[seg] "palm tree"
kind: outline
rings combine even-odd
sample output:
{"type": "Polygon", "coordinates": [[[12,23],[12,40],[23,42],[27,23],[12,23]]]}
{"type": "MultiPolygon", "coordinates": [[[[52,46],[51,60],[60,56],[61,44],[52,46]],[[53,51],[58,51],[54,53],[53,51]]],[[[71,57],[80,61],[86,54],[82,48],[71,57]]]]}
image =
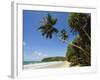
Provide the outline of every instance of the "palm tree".
{"type": "Polygon", "coordinates": [[[69,22],[69,26],[70,26],[73,32],[77,32],[81,35],[80,36],[84,37],[84,36],[88,38],[90,40],[91,40],[90,35],[90,23],[91,19],[90,21],[90,15],[89,14],[79,13],[71,13],[70,17],[68,21],[69,22]]]}
{"type": "MultiPolygon", "coordinates": [[[[39,30],[43,33],[41,34],[47,38],[50,38],[51,39],[53,34],[56,33],[56,37],[61,41],[67,44],[69,44],[69,42],[67,39],[69,34],[71,33],[66,33],[68,32],[64,29],[63,28],[59,34],[58,31],[56,28],[54,28],[55,23],[56,25],[57,19],[52,17],[49,13],[47,17],[43,17],[43,21],[41,21],[41,25],[42,24],[38,29],[39,30]]],[[[71,42],[70,45],[71,45],[77,48],[86,53],[89,53],[83,49],[83,48],[79,46],[74,44],[71,42]]]]}
{"type": "Polygon", "coordinates": [[[64,40],[66,40],[68,37],[67,31],[64,29],[62,29],[60,35],[61,33],[61,38],[64,40]]]}
{"type": "Polygon", "coordinates": [[[58,30],[57,29],[53,27],[56,23],[57,21],[57,19],[52,17],[49,13],[48,15],[45,19],[44,17],[43,20],[41,23],[42,25],[37,29],[41,31],[43,36],[46,36],[46,38],[50,38],[51,40],[53,33],[58,33],[58,30]]]}
{"type": "Polygon", "coordinates": [[[71,14],[68,21],[69,22],[69,26],[70,26],[73,32],[78,32],[79,34],[79,38],[82,40],[80,46],[81,46],[81,50],[84,50],[84,53],[83,53],[86,59],[85,58],[85,62],[87,60],[88,65],[90,65],[91,61],[90,63],[91,53],[90,54],[91,46],[91,26],[90,22],[91,24],[91,19],[90,14],[85,14],[87,13],[83,14],[85,13],[71,13],[71,14]]]}
{"type": "Polygon", "coordinates": [[[90,43],[90,16],[89,16],[85,14],[84,14],[80,13],[82,14],[78,13],[72,13],[70,17],[69,18],[69,23],[71,30],[69,31],[67,30],[66,32],[66,29],[62,29],[62,30],[58,32],[58,30],[53,26],[56,24],[57,20],[56,18],[53,18],[49,13],[47,17],[43,17],[43,21],[41,21],[41,26],[37,29],[39,30],[43,33],[41,34],[47,38],[51,39],[54,33],[58,39],[63,42],[72,46],[73,47],[74,47],[82,51],[83,55],[87,58],[85,59],[89,59],[90,61],[90,52],[86,50],[89,49],[90,51],[90,44],[87,43],[83,43],[85,42],[89,42],[90,43]],[[68,35],[69,36],[71,32],[75,32],[76,33],[78,32],[80,36],[80,39],[81,37],[84,41],[83,40],[81,45],[77,44],[76,44],[72,42],[69,43],[68,39],[68,35]],[[88,44],[88,48],[87,49],[83,47],[87,47],[87,44],[88,44]]]}

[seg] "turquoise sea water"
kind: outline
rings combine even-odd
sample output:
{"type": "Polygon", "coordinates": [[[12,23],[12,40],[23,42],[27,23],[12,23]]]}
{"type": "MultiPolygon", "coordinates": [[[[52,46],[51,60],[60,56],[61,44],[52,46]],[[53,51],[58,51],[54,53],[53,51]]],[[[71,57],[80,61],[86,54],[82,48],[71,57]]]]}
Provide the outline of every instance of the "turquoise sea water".
{"type": "Polygon", "coordinates": [[[33,64],[37,63],[41,63],[41,61],[23,61],[23,65],[33,64]]]}

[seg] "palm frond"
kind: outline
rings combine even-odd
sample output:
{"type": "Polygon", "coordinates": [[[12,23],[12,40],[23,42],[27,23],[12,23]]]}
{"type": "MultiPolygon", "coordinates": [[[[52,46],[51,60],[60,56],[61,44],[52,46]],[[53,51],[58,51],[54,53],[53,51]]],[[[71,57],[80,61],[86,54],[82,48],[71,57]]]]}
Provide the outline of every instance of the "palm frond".
{"type": "Polygon", "coordinates": [[[38,30],[45,29],[45,26],[40,26],[38,29],[38,30]]]}
{"type": "Polygon", "coordinates": [[[57,19],[52,17],[49,13],[47,16],[48,17],[43,17],[43,21],[41,21],[42,25],[37,29],[39,30],[43,33],[41,34],[47,38],[50,38],[51,39],[53,34],[56,33],[58,33],[58,30],[57,29],[53,27],[56,23],[57,21],[57,19]]]}
{"type": "Polygon", "coordinates": [[[42,31],[42,36],[46,35],[46,31],[44,31],[46,30],[42,31]]]}
{"type": "Polygon", "coordinates": [[[55,25],[57,21],[57,19],[52,19],[51,23],[53,24],[51,25],[55,25]]]}
{"type": "Polygon", "coordinates": [[[55,28],[53,28],[53,32],[59,33],[57,32],[59,31],[55,28]]]}

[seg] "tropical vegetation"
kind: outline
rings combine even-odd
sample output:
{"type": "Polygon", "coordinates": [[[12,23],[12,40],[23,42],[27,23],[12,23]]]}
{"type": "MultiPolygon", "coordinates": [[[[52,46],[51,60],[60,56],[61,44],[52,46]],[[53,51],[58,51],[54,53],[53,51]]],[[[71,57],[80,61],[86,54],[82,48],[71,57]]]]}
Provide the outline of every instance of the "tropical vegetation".
{"type": "Polygon", "coordinates": [[[42,59],[43,62],[47,62],[54,61],[64,61],[68,60],[64,57],[49,57],[42,59]]]}
{"type": "MultiPolygon", "coordinates": [[[[42,36],[43,36],[47,38],[48,39],[53,39],[51,38],[56,37],[61,41],[66,44],[68,44],[68,47],[66,51],[67,51],[65,55],[66,55],[65,58],[61,58],[63,61],[63,59],[69,61],[71,64],[71,66],[79,65],[82,66],[90,66],[91,64],[91,15],[87,13],[68,13],[70,14],[69,18],[66,23],[66,25],[68,21],[69,27],[70,25],[70,30],[66,30],[66,28],[61,30],[59,30],[53,26],[57,23],[57,20],[58,22],[57,18],[53,18],[49,13],[47,16],[48,17],[43,17],[43,20],[41,21],[41,25],[38,29],[40,32],[41,30],[42,36]],[[68,38],[72,32],[74,36],[76,36],[74,40],[70,42],[69,43],[68,38]]],[[[56,60],[60,60],[61,59],[56,57],[54,58],[46,58],[41,61],[46,61],[47,59],[47,61],[51,60],[52,61],[56,59],[56,60]]]]}

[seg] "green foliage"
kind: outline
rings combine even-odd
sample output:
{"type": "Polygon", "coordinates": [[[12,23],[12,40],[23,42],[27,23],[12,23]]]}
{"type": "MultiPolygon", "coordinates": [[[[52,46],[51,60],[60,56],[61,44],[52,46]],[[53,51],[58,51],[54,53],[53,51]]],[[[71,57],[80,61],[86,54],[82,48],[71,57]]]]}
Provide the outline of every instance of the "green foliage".
{"type": "Polygon", "coordinates": [[[49,57],[42,59],[43,62],[47,62],[54,61],[66,61],[66,58],[64,57],[49,57]]]}
{"type": "Polygon", "coordinates": [[[48,24],[55,25],[57,21],[57,19],[52,17],[49,13],[47,18],[48,24]]]}
{"type": "Polygon", "coordinates": [[[41,34],[47,38],[50,38],[51,40],[53,33],[58,33],[58,30],[57,29],[53,27],[56,23],[57,21],[57,19],[52,17],[49,13],[48,15],[45,19],[44,17],[42,23],[41,21],[42,25],[37,29],[39,30],[43,33],[41,34]]]}
{"type": "Polygon", "coordinates": [[[91,31],[91,19],[90,14],[82,13],[71,13],[69,17],[68,24],[69,22],[69,25],[71,28],[73,32],[78,32],[81,37],[86,38],[88,39],[88,35],[87,37],[88,34],[90,37],[91,31]]]}
{"type": "Polygon", "coordinates": [[[70,46],[70,45],[69,43],[68,49],[66,54],[67,60],[71,62],[71,66],[79,64],[82,66],[90,66],[91,64],[91,51],[90,53],[91,49],[91,37],[90,39],[91,35],[91,26],[90,22],[91,24],[91,19],[90,14],[82,13],[71,13],[68,21],[69,25],[73,32],[78,32],[79,34],[79,36],[74,39],[72,43],[73,44],[78,46],[82,48],[84,51],[83,51],[78,48],[74,46],[70,46]]]}
{"type": "Polygon", "coordinates": [[[67,31],[64,29],[62,29],[60,33],[61,39],[66,40],[68,37],[67,31]]]}
{"type": "Polygon", "coordinates": [[[68,21],[71,28],[75,30],[76,31],[77,31],[82,28],[86,26],[84,25],[87,24],[87,19],[89,15],[85,13],[71,13],[68,21]]]}
{"type": "MultiPolygon", "coordinates": [[[[89,66],[91,62],[89,54],[87,57],[86,53],[76,47],[73,46],[69,44],[68,49],[66,55],[67,60],[70,62],[71,62],[71,66],[72,66],[80,64],[82,66],[89,66]]],[[[76,37],[73,41],[72,43],[79,46],[83,45],[84,42],[81,41],[80,37],[76,37]]]]}
{"type": "MultiPolygon", "coordinates": [[[[70,32],[70,33],[75,32],[73,33],[77,33],[79,34],[78,37],[77,37],[70,43],[69,44],[68,49],[66,55],[66,58],[63,57],[53,57],[45,58],[41,61],[57,61],[66,60],[67,57],[67,59],[70,63],[71,61],[71,66],[73,66],[79,64],[82,66],[90,66],[91,64],[91,51],[90,53],[91,49],[91,15],[87,13],[70,13],[69,19],[68,21],[70,28],[70,32]]],[[[57,20],[58,19],[54,18],[49,14],[48,13],[47,17],[43,18],[42,25],[37,29],[41,31],[42,35],[46,37],[47,38],[52,39],[54,33],[58,34],[59,32],[60,36],[60,40],[61,38],[65,43],[67,40],[69,35],[70,36],[69,32],[68,34],[69,31],[66,31],[66,29],[62,29],[61,31],[57,31],[59,30],[54,27],[55,23],[56,25],[57,20]]]]}
{"type": "Polygon", "coordinates": [[[66,55],[68,61],[70,62],[72,60],[70,60],[73,55],[73,53],[76,51],[73,50],[71,45],[69,44],[66,55]]]}
{"type": "Polygon", "coordinates": [[[76,56],[72,56],[70,60],[71,63],[70,66],[74,66],[79,64],[79,61],[77,57],[76,56]]]}
{"type": "Polygon", "coordinates": [[[51,40],[53,33],[58,33],[58,30],[55,28],[50,27],[52,26],[44,25],[46,26],[41,26],[37,29],[39,30],[43,33],[41,34],[47,38],[50,38],[51,40]]]}

